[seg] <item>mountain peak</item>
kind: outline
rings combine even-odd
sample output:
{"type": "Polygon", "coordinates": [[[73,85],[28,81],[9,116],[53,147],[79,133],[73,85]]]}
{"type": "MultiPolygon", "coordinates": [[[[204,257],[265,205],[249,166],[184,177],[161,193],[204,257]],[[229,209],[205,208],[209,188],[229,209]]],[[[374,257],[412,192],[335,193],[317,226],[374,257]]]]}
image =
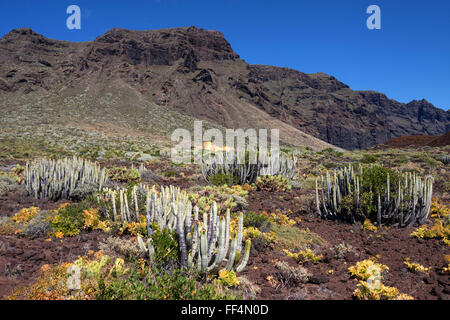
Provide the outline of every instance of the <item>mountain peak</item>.
{"type": "Polygon", "coordinates": [[[179,59],[184,59],[189,56],[197,61],[226,60],[240,59],[239,58],[221,32],[202,29],[193,26],[188,27],[154,30],[145,30],[137,31],[115,28],[110,30],[101,36],[95,39],[93,43],[94,51],[98,52],[102,55],[112,55],[116,56],[125,54],[130,59],[133,64],[158,65],[172,64],[179,59]]]}
{"type": "Polygon", "coordinates": [[[13,29],[2,37],[1,39],[7,39],[9,40],[19,38],[24,38],[30,37],[28,38],[35,37],[43,37],[42,35],[34,31],[30,28],[16,28],[18,29],[13,29]]]}

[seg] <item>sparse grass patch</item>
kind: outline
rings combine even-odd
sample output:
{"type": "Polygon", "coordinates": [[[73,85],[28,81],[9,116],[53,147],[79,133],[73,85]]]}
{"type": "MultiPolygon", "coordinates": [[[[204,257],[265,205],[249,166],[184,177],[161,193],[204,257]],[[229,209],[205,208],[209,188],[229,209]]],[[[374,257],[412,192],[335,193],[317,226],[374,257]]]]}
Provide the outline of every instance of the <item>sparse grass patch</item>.
{"type": "Polygon", "coordinates": [[[273,223],[271,225],[271,230],[274,234],[276,238],[275,244],[279,249],[300,250],[312,245],[317,246],[322,245],[324,242],[322,238],[318,235],[312,232],[308,229],[302,230],[296,227],[287,225],[281,225],[273,223]]]}

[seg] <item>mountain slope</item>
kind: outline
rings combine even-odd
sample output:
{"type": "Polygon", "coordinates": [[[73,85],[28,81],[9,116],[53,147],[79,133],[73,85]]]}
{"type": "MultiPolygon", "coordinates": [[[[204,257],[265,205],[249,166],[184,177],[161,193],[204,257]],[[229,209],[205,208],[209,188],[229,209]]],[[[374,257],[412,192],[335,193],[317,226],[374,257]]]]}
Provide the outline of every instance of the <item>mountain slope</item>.
{"type": "MultiPolygon", "coordinates": [[[[32,114],[36,123],[47,107],[47,119],[51,118],[53,124],[81,126],[95,128],[100,124],[105,128],[116,127],[118,132],[129,130],[139,134],[151,133],[152,137],[167,137],[177,127],[191,129],[193,119],[207,120],[208,125],[229,128],[279,128],[282,142],[294,145],[308,145],[316,149],[331,147],[327,143],[349,149],[371,147],[394,137],[409,134],[440,135],[450,130],[450,113],[436,108],[424,100],[403,104],[389,99],[381,93],[353,91],[333,77],[323,74],[306,74],[291,69],[248,64],[236,54],[220,32],[189,27],[172,29],[141,31],[114,29],[91,42],[75,43],[48,39],[28,29],[13,30],[0,40],[0,102],[3,110],[21,110],[32,114]],[[38,103],[43,109],[32,107],[38,103]]],[[[2,121],[11,126],[15,118],[6,116],[2,121]]]]}

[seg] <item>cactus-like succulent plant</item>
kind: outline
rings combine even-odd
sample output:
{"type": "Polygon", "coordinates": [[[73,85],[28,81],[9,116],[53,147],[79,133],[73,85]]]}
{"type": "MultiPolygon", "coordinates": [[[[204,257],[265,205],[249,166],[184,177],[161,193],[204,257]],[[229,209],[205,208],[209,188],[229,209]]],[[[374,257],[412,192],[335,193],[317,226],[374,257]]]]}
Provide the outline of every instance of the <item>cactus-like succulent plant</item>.
{"type": "Polygon", "coordinates": [[[443,156],[441,161],[446,165],[448,165],[450,162],[450,156],[448,155],[444,155],[446,156],[443,156]]]}
{"type": "Polygon", "coordinates": [[[402,174],[393,172],[390,174],[395,175],[395,182],[392,181],[393,177],[379,166],[361,167],[357,171],[350,165],[342,169],[336,170],[331,174],[327,171],[326,175],[320,177],[320,182],[316,178],[315,187],[315,196],[317,212],[323,218],[353,222],[357,220],[362,221],[369,219],[376,224],[396,224],[402,227],[424,223],[428,217],[431,205],[433,180],[432,175],[422,178],[415,173],[407,172],[402,174]]]}
{"type": "Polygon", "coordinates": [[[255,182],[258,176],[277,175],[281,175],[291,180],[295,173],[297,159],[295,155],[291,155],[281,152],[271,154],[267,152],[260,152],[256,153],[257,157],[250,162],[251,155],[245,154],[241,154],[238,152],[229,152],[225,153],[219,152],[203,160],[202,167],[202,173],[206,181],[210,182],[210,178],[218,174],[223,174],[235,176],[241,185],[247,183],[251,184],[255,182]]]}
{"type": "MultiPolygon", "coordinates": [[[[217,207],[214,203],[209,214],[204,213],[202,222],[199,219],[198,207],[194,207],[194,215],[192,216],[190,210],[176,212],[177,220],[175,231],[178,233],[180,252],[180,263],[182,267],[196,269],[204,273],[213,272],[220,270],[225,262],[225,269],[229,271],[233,270],[240,272],[244,269],[248,261],[251,247],[251,239],[246,240],[244,250],[242,250],[243,226],[243,215],[239,215],[238,229],[235,235],[230,239],[231,228],[230,227],[230,212],[227,211],[226,217],[219,218],[217,214],[217,207]]],[[[146,245],[143,239],[138,236],[138,242],[141,249],[151,257],[154,250],[150,238],[146,245]]]]}
{"type": "MultiPolygon", "coordinates": [[[[150,188],[144,185],[132,187],[131,191],[125,189],[113,190],[104,188],[104,192],[110,203],[106,213],[116,219],[129,222],[138,220],[140,215],[145,215],[147,222],[147,232],[150,238],[154,231],[155,222],[159,229],[167,229],[177,232],[180,250],[180,264],[185,268],[194,268],[204,272],[209,272],[220,268],[222,264],[226,261],[226,270],[234,269],[238,272],[242,271],[248,262],[251,244],[250,240],[246,241],[244,248],[242,248],[243,236],[243,215],[239,215],[237,233],[231,238],[230,211],[228,210],[225,217],[220,218],[216,202],[211,205],[209,213],[205,212],[200,218],[198,206],[193,208],[186,193],[179,188],[173,187],[162,187],[158,193],[155,187],[150,188]]],[[[150,240],[146,242],[138,236],[138,244],[144,252],[151,256],[154,250],[150,240]]]]}
{"type": "Polygon", "coordinates": [[[52,200],[57,200],[63,198],[67,199],[76,194],[85,193],[86,188],[100,190],[107,181],[106,172],[97,164],[81,158],[74,157],[55,160],[42,159],[27,163],[25,168],[24,177],[25,186],[28,193],[39,199],[43,199],[48,198],[52,200]]]}

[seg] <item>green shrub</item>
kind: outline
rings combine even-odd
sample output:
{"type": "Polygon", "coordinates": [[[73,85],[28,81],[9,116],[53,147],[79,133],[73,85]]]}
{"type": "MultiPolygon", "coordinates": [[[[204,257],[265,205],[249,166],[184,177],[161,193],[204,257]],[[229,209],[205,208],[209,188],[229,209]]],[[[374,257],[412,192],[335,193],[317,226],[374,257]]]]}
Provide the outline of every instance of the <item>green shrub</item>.
{"type": "Polygon", "coordinates": [[[268,217],[260,214],[255,213],[255,212],[252,211],[247,213],[244,216],[244,227],[251,227],[260,228],[264,224],[268,222],[268,217]]]}
{"type": "Polygon", "coordinates": [[[227,185],[228,186],[233,186],[239,184],[239,178],[229,173],[226,174],[222,173],[218,173],[209,177],[209,181],[212,185],[219,186],[227,185]]]}
{"type": "Polygon", "coordinates": [[[98,191],[98,187],[94,184],[90,183],[85,183],[74,188],[69,197],[70,200],[76,201],[80,201],[85,199],[91,195],[98,191]]]}
{"type": "Polygon", "coordinates": [[[180,259],[179,253],[178,238],[176,231],[171,231],[167,229],[160,230],[155,222],[153,228],[154,232],[151,236],[152,243],[155,251],[152,257],[152,262],[157,266],[166,266],[175,265],[180,259]]]}
{"type": "Polygon", "coordinates": [[[53,234],[60,234],[63,236],[73,236],[79,234],[81,229],[84,225],[83,216],[83,210],[88,210],[89,208],[84,202],[79,204],[70,204],[62,208],[55,211],[50,219],[50,225],[53,234]]]}
{"type": "Polygon", "coordinates": [[[362,176],[360,188],[363,192],[372,192],[378,194],[384,194],[386,191],[387,183],[386,185],[388,174],[390,181],[390,186],[397,186],[400,178],[400,174],[393,170],[383,166],[378,165],[374,165],[363,169],[362,176]]]}
{"type": "Polygon", "coordinates": [[[129,169],[125,167],[113,167],[107,169],[107,174],[109,178],[113,181],[119,182],[122,183],[136,183],[140,182],[141,178],[141,175],[138,169],[134,168],[129,169]]]}
{"type": "Polygon", "coordinates": [[[141,260],[136,260],[132,262],[126,262],[121,258],[113,258],[99,251],[92,255],[80,257],[72,264],[64,263],[59,266],[44,268],[35,283],[25,287],[20,287],[14,290],[8,299],[16,299],[36,300],[40,299],[63,300],[77,299],[88,300],[199,300],[236,299],[240,297],[217,282],[212,282],[208,279],[201,279],[198,273],[178,268],[173,270],[168,270],[164,268],[157,268],[141,260]],[[70,290],[68,285],[69,281],[68,274],[74,264],[81,271],[79,276],[80,290],[70,290]]]}
{"type": "Polygon", "coordinates": [[[177,176],[177,172],[173,171],[167,171],[163,173],[163,176],[166,177],[173,177],[177,176]]]}
{"type": "Polygon", "coordinates": [[[13,190],[18,188],[19,187],[14,179],[7,176],[1,176],[0,174],[0,196],[2,196],[13,190]]]}
{"type": "Polygon", "coordinates": [[[368,154],[364,154],[361,160],[361,162],[367,164],[375,163],[379,160],[378,159],[376,156],[368,154]]]}
{"type": "Polygon", "coordinates": [[[265,175],[267,176],[262,176],[258,177],[255,183],[256,189],[256,190],[261,191],[279,192],[283,192],[291,189],[290,180],[287,178],[281,175],[277,175],[273,176],[269,175],[265,175]]]}

